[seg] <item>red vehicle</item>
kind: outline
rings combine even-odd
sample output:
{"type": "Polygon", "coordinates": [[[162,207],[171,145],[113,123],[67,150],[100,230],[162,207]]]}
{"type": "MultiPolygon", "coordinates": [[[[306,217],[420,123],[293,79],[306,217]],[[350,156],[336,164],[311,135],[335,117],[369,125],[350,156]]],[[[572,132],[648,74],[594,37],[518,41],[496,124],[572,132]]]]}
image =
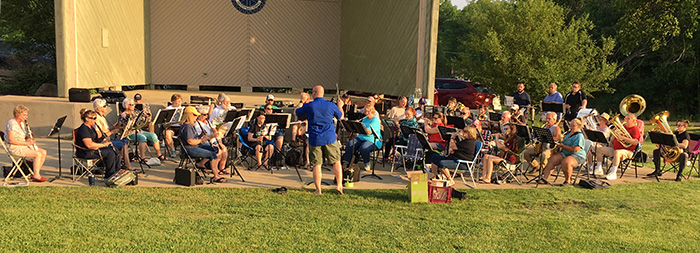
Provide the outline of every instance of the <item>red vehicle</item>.
{"type": "Polygon", "coordinates": [[[485,87],[478,83],[474,83],[463,80],[443,78],[435,78],[435,84],[434,105],[446,105],[451,97],[455,97],[460,102],[469,108],[476,109],[482,104],[486,104],[491,107],[494,94],[489,93],[485,87]]]}

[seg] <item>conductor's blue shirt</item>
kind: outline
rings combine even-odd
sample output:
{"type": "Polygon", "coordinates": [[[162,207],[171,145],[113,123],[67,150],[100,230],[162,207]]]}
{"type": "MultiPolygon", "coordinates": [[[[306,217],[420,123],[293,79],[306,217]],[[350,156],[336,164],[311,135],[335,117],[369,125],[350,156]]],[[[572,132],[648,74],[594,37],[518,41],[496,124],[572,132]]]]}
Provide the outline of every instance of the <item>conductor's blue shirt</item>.
{"type": "Polygon", "coordinates": [[[311,102],[303,105],[302,107],[295,110],[298,118],[308,120],[308,131],[309,137],[308,141],[310,146],[322,146],[331,144],[336,142],[335,126],[332,118],[340,119],[342,114],[337,105],[328,101],[321,97],[317,97],[311,102]]]}

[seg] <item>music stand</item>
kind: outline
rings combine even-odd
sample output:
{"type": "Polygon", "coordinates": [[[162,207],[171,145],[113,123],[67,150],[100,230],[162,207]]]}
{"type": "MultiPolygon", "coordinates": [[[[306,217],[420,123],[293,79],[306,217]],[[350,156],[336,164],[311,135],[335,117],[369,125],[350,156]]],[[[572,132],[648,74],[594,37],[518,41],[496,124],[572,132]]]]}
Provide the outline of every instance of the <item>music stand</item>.
{"type": "Polygon", "coordinates": [[[65,115],[57,119],[48,136],[50,138],[53,134],[57,134],[57,138],[58,158],[58,168],[59,174],[48,182],[52,182],[58,179],[62,179],[61,155],[60,142],[61,137],[60,136],[60,131],[67,117],[67,115],[65,115]]]}
{"type": "Polygon", "coordinates": [[[455,128],[440,126],[438,126],[439,134],[441,135],[442,139],[446,141],[445,148],[443,151],[443,155],[449,155],[449,146],[453,135],[457,133],[457,129],[455,128]]]}
{"type": "Polygon", "coordinates": [[[523,138],[525,138],[525,144],[530,143],[532,139],[532,135],[529,127],[526,125],[515,124],[516,128],[516,136],[523,138]]]}
{"type": "MultiPolygon", "coordinates": [[[[230,145],[229,150],[229,154],[234,153],[232,154],[237,154],[237,152],[230,152],[238,148],[236,144],[238,140],[238,133],[240,129],[245,121],[245,116],[241,116],[241,117],[234,119],[228,131],[224,136],[224,138],[229,138],[229,140],[236,140],[228,143],[232,143],[235,145],[230,145]]],[[[235,165],[235,161],[231,161],[233,160],[231,155],[229,155],[227,163],[228,163],[228,167],[232,167],[230,177],[233,178],[233,171],[235,171],[239,176],[243,183],[245,181],[239,171],[235,165]]]]}
{"type": "MultiPolygon", "coordinates": [[[[138,163],[141,171],[141,173],[145,174],[145,170],[143,168],[143,162],[140,162],[144,159],[140,156],[138,148],[140,142],[139,141],[139,131],[143,131],[140,129],[126,129],[126,127],[123,131],[121,138],[122,139],[128,138],[130,130],[134,130],[135,137],[134,146],[134,157],[137,158],[138,163]]],[[[140,111],[137,115],[134,121],[134,123],[138,122],[138,120],[141,116],[145,116],[144,111],[140,111]]],[[[150,165],[146,163],[146,165],[150,170],[150,165]]],[[[129,127],[132,128],[133,126],[129,127]]]]}
{"type": "MultiPolygon", "coordinates": [[[[678,146],[678,142],[675,135],[659,132],[650,131],[649,133],[648,131],[650,141],[654,144],[661,145],[669,147],[676,147],[678,146]]],[[[655,177],[658,183],[659,180],[658,175],[658,174],[655,173],[655,177]]]]}
{"type": "Polygon", "coordinates": [[[466,125],[464,119],[460,117],[454,116],[447,116],[447,125],[453,125],[454,127],[455,128],[460,129],[464,129],[466,125]]]}
{"type": "Polygon", "coordinates": [[[360,113],[350,112],[346,114],[346,118],[349,120],[358,120],[362,119],[365,115],[362,113],[360,113]]]}
{"type": "MultiPolygon", "coordinates": [[[[534,139],[538,140],[540,142],[544,145],[555,144],[555,141],[552,134],[548,129],[544,128],[533,127],[532,129],[534,137],[534,139]]],[[[539,180],[537,179],[542,179],[543,177],[544,168],[540,168],[539,172],[537,176],[529,180],[527,183],[534,181],[536,182],[536,189],[539,185],[539,180]]],[[[542,159],[542,153],[541,153],[537,155],[540,159],[540,162],[542,159]]],[[[539,163],[542,164],[542,162],[539,163]]],[[[527,175],[526,178],[527,180],[527,175]]]]}
{"type": "Polygon", "coordinates": [[[557,113],[561,113],[565,112],[565,105],[564,103],[550,102],[541,102],[541,111],[546,112],[551,111],[557,113]]]}

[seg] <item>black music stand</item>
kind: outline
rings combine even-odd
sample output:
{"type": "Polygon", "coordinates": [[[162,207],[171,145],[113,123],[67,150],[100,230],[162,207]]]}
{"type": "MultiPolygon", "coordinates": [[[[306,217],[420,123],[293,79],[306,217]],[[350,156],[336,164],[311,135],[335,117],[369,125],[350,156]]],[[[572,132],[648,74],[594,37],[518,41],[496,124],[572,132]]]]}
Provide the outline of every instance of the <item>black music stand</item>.
{"type": "MultiPolygon", "coordinates": [[[[596,143],[604,144],[608,144],[608,141],[607,137],[605,137],[604,133],[600,131],[587,129],[583,129],[584,136],[589,140],[596,143]]],[[[593,152],[597,154],[597,149],[598,145],[593,145],[593,152]]],[[[587,178],[591,178],[589,174],[587,178]]]]}
{"type": "Polygon", "coordinates": [[[454,127],[455,128],[460,129],[464,129],[466,126],[465,121],[463,118],[455,116],[447,116],[447,125],[453,125],[454,127]]]}
{"type": "Polygon", "coordinates": [[[346,118],[349,120],[359,120],[366,116],[363,114],[365,113],[359,113],[351,112],[346,114],[346,118]]]}
{"type": "MultiPolygon", "coordinates": [[[[678,146],[678,142],[676,136],[672,134],[670,134],[659,132],[649,131],[649,136],[651,143],[659,145],[661,145],[669,147],[676,147],[678,146]]],[[[655,173],[655,177],[658,183],[660,181],[658,177],[658,174],[655,173]]]]}
{"type": "Polygon", "coordinates": [[[58,158],[58,168],[59,174],[48,182],[52,182],[58,179],[62,179],[61,155],[60,140],[61,139],[60,135],[60,131],[67,117],[67,115],[65,115],[57,119],[48,136],[50,138],[53,134],[57,134],[57,138],[58,158]]]}
{"type": "MultiPolygon", "coordinates": [[[[342,121],[345,128],[347,130],[353,133],[369,135],[373,135],[374,140],[373,143],[377,143],[375,142],[380,139],[378,135],[375,131],[374,129],[370,129],[370,132],[367,132],[367,130],[361,122],[347,121],[342,121]]],[[[375,177],[380,180],[382,180],[381,176],[376,175],[375,172],[376,158],[377,156],[375,154],[375,159],[372,166],[372,170],[371,174],[365,175],[364,175],[360,178],[369,177],[375,177]]],[[[352,152],[354,158],[354,151],[355,153],[354,146],[352,152]]],[[[378,152],[381,149],[377,149],[378,152]]]]}
{"type": "Polygon", "coordinates": [[[452,136],[457,133],[458,130],[455,128],[440,126],[438,126],[439,134],[441,135],[442,139],[446,141],[445,148],[443,151],[443,155],[445,155],[445,156],[449,155],[449,149],[450,143],[452,139],[452,136]]]}
{"type": "MultiPolygon", "coordinates": [[[[124,131],[128,132],[132,130],[136,131],[135,132],[135,139],[134,144],[135,142],[134,149],[134,156],[137,160],[140,167],[141,173],[145,174],[145,171],[143,167],[144,162],[140,162],[144,159],[140,156],[138,148],[140,142],[138,141],[139,131],[143,131],[140,129],[124,129],[124,131]]],[[[135,123],[144,113],[144,111],[140,111],[137,115],[134,121],[135,123]]],[[[146,165],[150,170],[151,166],[150,165],[146,164],[146,165]]],[[[129,134],[126,134],[127,139],[129,134]]],[[[126,136],[122,136],[123,139],[126,136]]]]}
{"type": "MultiPolygon", "coordinates": [[[[542,143],[542,145],[546,145],[555,144],[555,141],[552,134],[548,129],[544,128],[533,127],[532,129],[533,133],[535,139],[542,143]]],[[[539,185],[539,179],[543,179],[543,176],[544,168],[540,168],[539,172],[537,176],[529,180],[527,183],[534,181],[536,182],[536,189],[539,185]]],[[[542,154],[541,152],[538,156],[540,160],[541,161],[542,159],[542,154]]],[[[540,162],[540,165],[544,163],[540,162]]],[[[527,175],[526,178],[527,180],[527,175]]]]}
{"type": "Polygon", "coordinates": [[[516,134],[518,137],[525,138],[526,141],[525,144],[530,143],[533,138],[530,128],[526,125],[515,124],[517,130],[516,134]]]}
{"type": "MultiPolygon", "coordinates": [[[[269,114],[265,115],[266,117],[266,121],[265,119],[266,124],[271,123],[276,124],[275,131],[273,137],[276,135],[277,131],[280,130],[284,131],[284,129],[286,129],[290,126],[291,114],[281,113],[277,114],[277,113],[273,114],[269,114]]],[[[282,152],[281,147],[278,147],[274,145],[275,140],[273,140],[273,141],[274,153],[278,153],[283,157],[283,161],[286,161],[286,155],[282,152]]]]}
{"type": "Polygon", "coordinates": [[[225,139],[234,140],[236,141],[228,142],[234,144],[229,146],[229,151],[228,162],[227,160],[228,165],[225,167],[232,167],[230,177],[233,178],[233,171],[238,174],[243,183],[245,181],[236,166],[231,155],[230,154],[238,154],[234,150],[238,149],[236,144],[239,138],[238,137],[239,131],[245,121],[245,116],[242,116],[233,120],[232,124],[228,131],[224,136],[225,139]]]}

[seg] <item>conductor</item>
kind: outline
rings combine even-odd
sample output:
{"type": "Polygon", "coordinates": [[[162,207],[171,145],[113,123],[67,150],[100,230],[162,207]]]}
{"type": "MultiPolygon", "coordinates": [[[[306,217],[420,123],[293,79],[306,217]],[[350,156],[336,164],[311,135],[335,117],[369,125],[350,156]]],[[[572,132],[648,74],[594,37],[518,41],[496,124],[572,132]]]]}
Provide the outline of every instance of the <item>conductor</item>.
{"type": "Polygon", "coordinates": [[[333,118],[340,120],[343,114],[335,104],[324,99],[324,88],[318,85],[313,88],[312,93],[313,101],[305,104],[294,111],[298,118],[308,120],[309,150],[309,155],[310,165],[314,168],[313,172],[314,182],[316,189],[315,194],[321,194],[321,189],[322,164],[325,158],[332,164],[337,184],[336,190],[339,194],[343,194],[341,174],[340,151],[335,132],[335,126],[333,122],[333,118]]]}

